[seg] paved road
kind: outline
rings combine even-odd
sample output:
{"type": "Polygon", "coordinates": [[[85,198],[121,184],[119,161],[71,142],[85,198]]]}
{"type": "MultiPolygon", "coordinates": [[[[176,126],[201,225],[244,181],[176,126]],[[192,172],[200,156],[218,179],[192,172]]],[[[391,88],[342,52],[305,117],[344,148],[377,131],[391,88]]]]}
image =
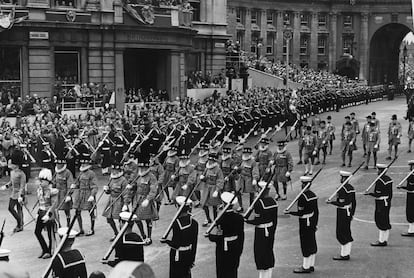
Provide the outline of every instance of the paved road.
{"type": "MultiPolygon", "coordinates": [[[[400,233],[407,229],[405,222],[405,195],[395,189],[396,184],[403,178],[408,169],[406,163],[412,157],[407,152],[407,122],[402,119],[406,111],[405,99],[401,98],[392,101],[383,101],[342,110],[338,113],[332,112],[323,114],[322,119],[331,114],[337,127],[337,139],[345,116],[354,111],[361,125],[365,122],[365,116],[375,110],[381,123],[382,142],[380,147],[379,162],[385,161],[387,146],[386,130],[392,114],[397,114],[403,126],[403,134],[400,157],[390,172],[394,182],[394,196],[391,213],[391,219],[394,224],[390,236],[389,246],[381,249],[370,247],[369,242],[377,240],[378,232],[373,222],[374,202],[372,198],[358,194],[356,215],[352,225],[354,240],[351,260],[347,262],[335,262],[330,258],[339,252],[339,246],[335,238],[335,220],[336,213],[335,208],[324,203],[326,199],[339,183],[338,172],[341,164],[339,151],[340,141],[336,139],[333,154],[327,158],[327,164],[313,185],[313,189],[319,197],[320,217],[317,235],[318,251],[316,262],[316,271],[311,277],[413,277],[414,266],[411,260],[414,248],[414,239],[400,237],[400,233]]],[[[275,249],[276,255],[276,266],[272,277],[296,277],[291,271],[302,263],[301,257],[298,232],[298,220],[294,217],[285,217],[282,212],[300,189],[299,176],[304,172],[303,165],[294,166],[292,191],[289,187],[288,201],[280,202],[279,207],[280,218],[277,230],[275,249]]],[[[48,261],[37,259],[40,248],[33,234],[34,228],[33,223],[24,231],[13,236],[8,236],[15,224],[7,210],[7,194],[0,191],[0,219],[7,217],[6,236],[2,247],[12,249],[11,261],[29,271],[32,277],[39,277],[48,261]]],[[[108,274],[110,268],[98,262],[110,245],[108,239],[112,236],[104,218],[99,217],[96,228],[97,234],[92,237],[78,238],[74,246],[80,249],[86,256],[88,271],[101,270],[108,274]]],[[[150,264],[159,278],[168,278],[168,264],[169,249],[158,241],[176,210],[171,206],[163,206],[161,210],[161,218],[154,226],[153,245],[145,248],[146,262],[150,264]]],[[[200,278],[215,277],[215,246],[202,236],[205,229],[201,227],[200,232],[196,264],[193,270],[193,277],[200,278]]],[[[243,278],[257,277],[253,254],[253,238],[254,228],[246,225],[245,230],[246,234],[245,245],[238,277],[243,278]]],[[[376,170],[361,170],[352,181],[358,192],[362,192],[376,176],[376,170]]],[[[351,170],[362,161],[362,147],[359,139],[359,149],[354,154],[354,164],[351,170]]],[[[288,149],[293,153],[295,164],[298,160],[297,141],[289,142],[288,149]]],[[[204,215],[201,209],[195,209],[194,214],[200,225],[204,220],[204,215]]],[[[32,194],[29,198],[29,208],[36,202],[32,194]]],[[[99,176],[101,188],[106,182],[107,178],[99,176]]],[[[105,201],[98,206],[100,212],[105,201]]],[[[88,228],[88,219],[84,221],[88,228]]],[[[26,212],[25,219],[29,218],[26,212]]],[[[271,149],[276,149],[272,144],[271,149]]],[[[276,136],[281,138],[282,134],[276,136]]]]}

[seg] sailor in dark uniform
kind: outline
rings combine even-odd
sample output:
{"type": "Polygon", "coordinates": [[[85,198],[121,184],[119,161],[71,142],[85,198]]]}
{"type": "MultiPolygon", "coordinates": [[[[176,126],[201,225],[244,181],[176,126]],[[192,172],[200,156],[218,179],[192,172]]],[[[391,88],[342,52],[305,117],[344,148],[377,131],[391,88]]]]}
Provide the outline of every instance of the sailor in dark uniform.
{"type": "MultiPolygon", "coordinates": [[[[120,262],[125,261],[131,261],[144,262],[144,247],[145,243],[140,235],[132,231],[133,223],[137,220],[137,216],[133,215],[131,220],[128,224],[127,230],[122,237],[115,246],[115,260],[108,262],[108,266],[109,265],[113,267],[120,262]]],[[[119,214],[119,218],[121,219],[122,225],[129,220],[131,216],[131,212],[124,211],[119,214]]]]}
{"type": "Polygon", "coordinates": [[[53,159],[52,154],[50,148],[49,142],[44,142],[43,144],[42,142],[43,149],[40,154],[41,163],[40,163],[42,168],[53,169],[53,159]]]}
{"type": "MultiPolygon", "coordinates": [[[[389,215],[391,206],[392,194],[392,190],[393,182],[391,178],[385,174],[377,181],[376,180],[374,192],[364,193],[365,195],[369,195],[375,197],[375,221],[376,225],[379,230],[379,240],[371,244],[371,246],[380,247],[387,246],[389,236],[389,232],[391,229],[390,219],[389,215]]],[[[383,164],[377,164],[378,174],[380,175],[382,172],[387,170],[387,165],[383,164]]]]}
{"type": "MultiPolygon", "coordinates": [[[[259,272],[259,278],[272,278],[272,271],[275,264],[275,258],[273,249],[277,224],[278,209],[278,205],[275,199],[269,196],[269,191],[270,187],[269,185],[254,207],[254,218],[250,220],[246,220],[246,223],[255,225],[254,250],[254,255],[256,266],[259,272]]],[[[259,187],[266,186],[266,182],[259,182],[259,187]]]]}
{"type": "Polygon", "coordinates": [[[22,159],[21,170],[25,173],[26,177],[26,183],[27,183],[30,177],[31,171],[31,161],[29,156],[28,155],[27,144],[20,144],[19,146],[22,153],[23,158],[22,159]]]}
{"type": "MultiPolygon", "coordinates": [[[[98,149],[102,155],[102,160],[101,164],[102,172],[103,175],[109,175],[110,173],[109,169],[111,165],[111,143],[109,137],[108,139],[109,135],[108,137],[101,141],[98,145],[98,149]]],[[[106,136],[105,132],[102,136],[106,136]]]]}
{"type": "MultiPolygon", "coordinates": [[[[314,192],[311,191],[309,186],[308,189],[299,197],[297,205],[299,210],[295,212],[286,212],[289,214],[294,215],[299,217],[299,230],[300,240],[303,258],[303,263],[302,267],[298,268],[293,271],[295,273],[309,273],[314,272],[315,257],[317,252],[316,232],[318,223],[319,213],[317,199],[318,199],[314,192]]],[[[311,177],[303,176],[300,179],[302,183],[303,189],[308,183],[312,181],[311,177]]]]}
{"type": "MultiPolygon", "coordinates": [[[[87,278],[87,273],[84,256],[76,249],[71,249],[74,242],[77,232],[72,229],[65,243],[60,251],[55,258],[52,264],[53,277],[60,278],[87,278]]],[[[67,226],[62,228],[58,229],[58,233],[62,238],[67,232],[67,226]]]]}
{"type": "MultiPolygon", "coordinates": [[[[350,258],[351,249],[353,240],[351,230],[351,222],[355,212],[356,206],[355,189],[351,184],[347,183],[338,191],[337,196],[337,200],[329,202],[331,204],[337,207],[336,235],[338,241],[341,245],[341,251],[339,256],[333,257],[333,260],[349,260],[350,258]]],[[[352,175],[352,173],[345,171],[340,171],[341,183],[345,182],[348,177],[352,175]]]]}
{"type": "Polygon", "coordinates": [[[227,204],[232,202],[229,208],[218,221],[217,226],[217,234],[208,234],[209,240],[216,243],[216,270],[217,278],[238,278],[238,269],[243,248],[244,242],[244,221],[242,216],[234,211],[232,207],[237,203],[237,198],[234,198],[234,194],[225,191],[221,196],[222,201],[227,204]]]}
{"type": "Polygon", "coordinates": [[[410,167],[411,174],[408,178],[407,181],[407,185],[405,186],[397,187],[400,189],[407,190],[406,207],[406,215],[407,221],[409,224],[408,231],[401,234],[402,236],[413,237],[414,237],[414,176],[413,172],[414,168],[414,160],[412,160],[407,163],[411,166],[410,167]]]}
{"type": "Polygon", "coordinates": [[[169,278],[191,278],[191,269],[194,265],[196,255],[198,235],[198,224],[196,220],[192,218],[191,213],[190,215],[192,203],[191,198],[186,201],[186,197],[182,196],[178,196],[176,199],[176,203],[180,206],[186,202],[184,207],[180,214],[172,226],[172,240],[161,239],[161,243],[167,243],[170,247],[170,267],[169,278]]]}

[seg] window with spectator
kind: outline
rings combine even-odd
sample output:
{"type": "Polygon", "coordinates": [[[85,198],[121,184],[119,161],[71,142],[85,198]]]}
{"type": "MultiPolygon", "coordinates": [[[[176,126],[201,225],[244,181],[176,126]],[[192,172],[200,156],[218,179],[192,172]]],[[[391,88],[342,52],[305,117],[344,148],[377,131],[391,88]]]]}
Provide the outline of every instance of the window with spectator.
{"type": "Polygon", "coordinates": [[[201,9],[200,0],[190,0],[189,2],[192,8],[193,15],[192,20],[197,22],[200,21],[201,9]]]}
{"type": "Polygon", "coordinates": [[[306,55],[308,54],[308,50],[309,36],[307,34],[303,34],[302,36],[301,34],[300,43],[300,54],[302,55],[306,55]]]}
{"type": "Polygon", "coordinates": [[[343,27],[346,28],[352,28],[353,26],[353,16],[351,15],[344,15],[343,18],[343,27]]]}
{"type": "Polygon", "coordinates": [[[300,23],[302,27],[306,27],[307,28],[309,27],[309,23],[310,15],[309,13],[301,13],[300,16],[300,23]]]}
{"type": "Polygon", "coordinates": [[[69,50],[56,50],[55,53],[55,81],[62,84],[62,86],[67,86],[72,87],[76,84],[79,84],[80,74],[79,51],[69,50]]]}
{"type": "Polygon", "coordinates": [[[325,55],[326,53],[326,44],[327,40],[325,36],[319,35],[318,38],[318,55],[325,55]]]}
{"type": "Polygon", "coordinates": [[[267,35],[267,41],[266,50],[266,54],[270,55],[273,54],[274,43],[275,41],[274,33],[268,32],[267,35]]]}
{"type": "Polygon", "coordinates": [[[319,13],[318,16],[318,26],[321,28],[326,28],[327,26],[327,14],[321,13],[319,13]]]}
{"type": "Polygon", "coordinates": [[[10,103],[10,98],[13,98],[15,101],[21,94],[21,70],[20,66],[21,64],[20,47],[0,47],[0,83],[1,101],[4,106],[10,103]]]}
{"type": "Polygon", "coordinates": [[[267,13],[267,24],[270,25],[274,25],[272,26],[276,25],[274,23],[274,15],[275,15],[273,11],[272,10],[268,10],[267,13]]]}
{"type": "Polygon", "coordinates": [[[287,27],[291,26],[292,17],[292,13],[290,12],[285,12],[283,16],[283,23],[285,27],[287,27]]]}

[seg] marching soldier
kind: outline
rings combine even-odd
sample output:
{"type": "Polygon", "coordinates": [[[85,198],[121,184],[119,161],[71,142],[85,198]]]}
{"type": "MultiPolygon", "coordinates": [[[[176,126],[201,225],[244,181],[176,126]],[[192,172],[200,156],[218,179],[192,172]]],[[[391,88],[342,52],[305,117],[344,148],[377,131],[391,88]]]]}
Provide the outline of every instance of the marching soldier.
{"type": "Polygon", "coordinates": [[[270,172],[271,171],[267,170],[269,166],[269,162],[271,161],[273,155],[271,151],[269,149],[269,139],[267,138],[261,138],[260,141],[259,146],[259,150],[255,156],[255,160],[258,164],[259,173],[260,179],[265,180],[267,180],[266,176],[270,176],[270,172]]]}
{"type": "MultiPolygon", "coordinates": [[[[27,144],[20,144],[19,146],[22,153],[22,161],[21,170],[25,173],[26,177],[26,185],[29,180],[31,173],[31,162],[28,156],[27,144]]],[[[26,192],[27,190],[27,185],[26,187],[26,192]]]]}
{"type": "Polygon", "coordinates": [[[306,131],[308,125],[306,119],[302,119],[301,122],[300,126],[298,127],[299,133],[298,143],[299,151],[299,162],[296,164],[300,165],[303,164],[302,158],[303,156],[303,152],[304,146],[303,141],[306,131]]]}
{"type": "Polygon", "coordinates": [[[376,120],[376,112],[373,112],[371,113],[372,121],[374,121],[377,128],[380,129],[380,122],[377,118],[376,120]]]}
{"type": "Polygon", "coordinates": [[[304,149],[304,157],[305,171],[305,175],[310,174],[308,175],[313,175],[314,160],[317,153],[317,141],[316,136],[311,133],[312,128],[309,126],[307,126],[303,137],[302,144],[302,149],[304,149]]]}
{"type": "Polygon", "coordinates": [[[73,208],[76,210],[77,218],[80,230],[78,235],[84,235],[83,224],[81,213],[83,211],[88,211],[90,218],[91,225],[91,229],[86,233],[86,236],[90,236],[94,235],[95,217],[95,211],[90,211],[94,205],[96,196],[98,190],[97,185],[98,181],[96,175],[91,168],[92,167],[90,157],[84,155],[83,159],[79,161],[81,162],[79,176],[74,184],[71,185],[71,189],[75,189],[74,196],[73,208]]]}
{"type": "MultiPolygon", "coordinates": [[[[302,267],[298,268],[293,271],[295,273],[309,273],[314,272],[315,257],[317,252],[316,232],[318,223],[319,213],[318,206],[317,197],[314,192],[310,191],[310,186],[299,198],[297,203],[298,211],[294,212],[286,212],[289,214],[294,215],[299,217],[299,228],[300,240],[303,258],[303,263],[302,267]]],[[[308,183],[312,181],[311,177],[306,176],[302,176],[300,179],[302,183],[303,189],[308,183]]]]}
{"type": "MultiPolygon", "coordinates": [[[[239,169],[240,173],[237,189],[242,193],[249,193],[250,205],[254,199],[254,195],[256,191],[257,183],[260,177],[259,174],[259,170],[257,164],[252,155],[252,148],[248,147],[243,148],[242,162],[239,169]]],[[[239,205],[242,210],[244,208],[240,197],[239,201],[240,201],[239,205]]]]}
{"type": "MultiPolygon", "coordinates": [[[[407,181],[407,185],[399,187],[399,189],[402,189],[407,191],[406,204],[406,217],[407,221],[409,224],[408,231],[401,234],[403,236],[410,237],[414,237],[414,174],[412,174],[408,177],[407,181]]],[[[410,168],[411,173],[414,169],[414,160],[410,160],[408,163],[410,167],[410,168]]]]}
{"type": "Polygon", "coordinates": [[[167,153],[167,157],[164,162],[163,167],[164,165],[164,176],[163,180],[165,184],[163,185],[165,193],[167,197],[167,201],[169,201],[165,204],[168,205],[173,204],[170,197],[169,192],[169,187],[173,187],[173,189],[175,185],[172,181],[176,178],[174,176],[178,169],[179,160],[177,156],[177,151],[178,151],[177,147],[173,146],[171,146],[167,153]],[[166,186],[168,183],[168,187],[167,188],[166,186]]]}
{"type": "MultiPolygon", "coordinates": [[[[137,216],[133,215],[131,220],[128,224],[126,231],[122,237],[115,246],[115,260],[107,263],[114,268],[119,262],[126,261],[131,261],[144,262],[144,242],[141,236],[134,232],[132,230],[134,222],[137,220],[137,216]]],[[[119,214],[119,218],[122,225],[129,220],[131,215],[131,212],[124,211],[119,214]]]]}
{"type": "Polygon", "coordinates": [[[50,169],[42,169],[39,173],[40,184],[37,190],[37,196],[39,203],[39,207],[35,230],[34,233],[39,242],[42,249],[42,253],[37,257],[39,258],[46,259],[51,258],[52,243],[54,236],[54,231],[56,212],[55,214],[56,205],[57,205],[55,200],[58,193],[57,189],[52,188],[52,173],[50,169]],[[42,234],[42,230],[46,229],[48,234],[48,244],[46,244],[45,240],[42,234]]]}
{"type": "Polygon", "coordinates": [[[194,266],[197,248],[198,234],[198,223],[191,215],[191,210],[192,202],[189,198],[187,201],[185,196],[177,196],[176,203],[180,206],[186,202],[183,209],[178,217],[173,224],[172,229],[172,240],[165,239],[161,239],[161,243],[166,243],[170,248],[170,263],[169,278],[191,278],[191,268],[194,266]]]}
{"type": "MultiPolygon", "coordinates": [[[[111,145],[109,137],[108,139],[109,136],[102,141],[98,144],[98,150],[101,152],[102,158],[101,166],[103,175],[108,175],[110,174],[111,160],[111,145]]],[[[108,131],[104,131],[103,136],[105,137],[108,131]]]]}
{"type": "Polygon", "coordinates": [[[11,162],[8,167],[11,169],[10,176],[10,181],[5,185],[1,187],[1,190],[5,190],[10,187],[10,195],[8,209],[17,222],[17,226],[13,230],[14,233],[18,232],[23,231],[23,215],[22,206],[24,205],[25,193],[24,193],[26,181],[26,177],[24,173],[20,168],[22,161],[22,157],[15,152],[13,152],[11,158],[11,162]]]}
{"type": "Polygon", "coordinates": [[[102,215],[106,218],[107,222],[110,226],[114,232],[114,236],[110,240],[111,243],[116,237],[118,233],[118,230],[114,220],[120,220],[120,214],[124,205],[125,200],[126,196],[126,191],[125,189],[128,183],[127,179],[123,175],[122,166],[116,163],[112,165],[112,172],[111,172],[109,185],[105,185],[103,188],[104,192],[109,196],[106,207],[102,215]]]}
{"type": "Polygon", "coordinates": [[[159,195],[158,199],[155,200],[157,205],[157,209],[159,213],[161,205],[163,194],[161,193],[164,182],[163,177],[164,179],[164,169],[157,158],[155,153],[151,152],[150,155],[150,171],[155,177],[157,181],[157,195],[159,195]]]}
{"type": "MultiPolygon", "coordinates": [[[[380,143],[380,134],[374,122],[369,123],[369,129],[366,133],[365,131],[365,136],[364,149],[365,149],[367,154],[366,159],[366,163],[365,167],[366,171],[369,167],[369,164],[371,153],[373,154],[374,164],[374,169],[377,163],[377,153],[379,149],[380,143]]],[[[364,129],[365,130],[365,126],[364,129]]]]}
{"type": "MultiPolygon", "coordinates": [[[[372,119],[371,115],[369,115],[366,117],[367,121],[364,125],[363,129],[362,130],[362,136],[361,134],[363,144],[364,156],[365,158],[367,154],[367,149],[368,135],[369,130],[370,132],[371,121],[373,124],[375,128],[375,123],[372,119]]],[[[375,163],[374,165],[376,165],[375,163]]]]}
{"type": "Polygon", "coordinates": [[[329,116],[327,118],[327,123],[326,127],[328,132],[329,152],[329,155],[332,155],[333,143],[333,142],[335,139],[335,131],[336,129],[333,123],[332,125],[332,121],[331,123],[332,118],[333,117],[329,116]]]}
{"type": "MultiPolygon", "coordinates": [[[[201,143],[199,149],[198,158],[197,163],[195,167],[195,171],[192,172],[190,178],[189,176],[190,182],[194,187],[198,182],[199,184],[198,188],[195,189],[195,194],[197,199],[201,201],[201,190],[204,186],[205,181],[199,179],[202,176],[206,169],[206,165],[208,160],[209,148],[207,144],[203,143],[201,143]]],[[[208,219],[205,219],[207,220],[203,223],[203,227],[204,226],[208,225],[208,219]]]]}
{"type": "Polygon", "coordinates": [[[393,146],[395,150],[395,154],[394,157],[396,158],[398,154],[398,146],[401,142],[402,130],[401,124],[397,121],[397,115],[393,114],[391,119],[392,121],[389,126],[388,131],[388,143],[389,145],[388,154],[387,160],[391,160],[391,157],[393,146]]]}
{"type": "MultiPolygon", "coordinates": [[[[176,183],[172,198],[174,201],[177,196],[186,196],[190,193],[192,189],[195,184],[190,184],[190,180],[189,179],[190,175],[194,172],[195,168],[195,166],[191,163],[190,158],[188,154],[185,149],[181,149],[179,155],[178,154],[179,160],[179,169],[177,175],[176,175],[174,180],[176,183]]],[[[190,200],[191,199],[195,201],[196,200],[195,196],[190,196],[190,200]]]]}
{"type": "Polygon", "coordinates": [[[125,199],[123,211],[127,211],[129,204],[132,203],[132,207],[139,206],[137,210],[137,224],[143,237],[145,244],[148,245],[152,244],[152,221],[157,220],[158,218],[158,213],[154,199],[157,191],[157,181],[154,175],[150,171],[150,167],[149,154],[144,153],[139,157],[138,164],[138,174],[139,176],[136,182],[132,185],[127,185],[129,192],[125,199]],[[147,231],[147,235],[145,234],[142,221],[146,221],[147,231]]]}
{"type": "Polygon", "coordinates": [[[287,183],[290,179],[291,172],[293,171],[293,160],[291,154],[286,150],[286,146],[287,142],[283,140],[277,142],[278,146],[276,151],[274,154],[273,159],[270,163],[272,166],[274,163],[274,179],[270,182],[274,185],[277,194],[276,199],[279,199],[280,195],[279,186],[279,182],[282,183],[283,188],[283,192],[281,195],[281,200],[286,200],[287,196],[287,183]]]}
{"type": "Polygon", "coordinates": [[[352,123],[350,122],[346,122],[342,131],[341,137],[342,139],[341,143],[342,159],[342,167],[346,166],[345,162],[346,154],[349,158],[348,168],[352,166],[352,159],[353,155],[352,155],[354,148],[355,137],[355,133],[353,129],[352,128],[352,123]]]}
{"type": "MultiPolygon", "coordinates": [[[[380,247],[387,246],[387,244],[391,227],[389,215],[391,206],[392,196],[392,190],[393,182],[391,178],[385,174],[377,181],[376,180],[374,192],[369,193],[365,193],[365,195],[369,195],[375,197],[375,221],[376,225],[379,230],[379,240],[371,244],[371,246],[380,247]]],[[[387,165],[383,164],[377,164],[378,172],[379,176],[383,171],[387,171],[387,165]]]]}
{"type": "Polygon", "coordinates": [[[136,176],[138,167],[137,168],[136,157],[140,156],[139,155],[139,153],[131,153],[127,156],[129,156],[128,160],[124,163],[123,168],[123,174],[128,183],[132,182],[136,176]]]}
{"type": "Polygon", "coordinates": [[[317,160],[316,165],[319,165],[320,163],[320,152],[322,149],[323,155],[323,159],[322,164],[325,164],[326,162],[327,150],[328,145],[329,133],[326,127],[326,122],[324,121],[320,121],[319,127],[317,131],[317,160]]]}
{"type": "Polygon", "coordinates": [[[216,278],[238,278],[238,269],[243,248],[244,242],[244,221],[242,216],[232,210],[234,209],[231,207],[237,203],[236,199],[232,193],[228,192],[223,192],[221,196],[222,201],[227,204],[232,202],[228,210],[224,212],[223,216],[219,220],[217,224],[217,234],[209,234],[208,236],[209,240],[216,243],[216,278]]]}
{"type": "Polygon", "coordinates": [[[255,226],[254,249],[254,254],[256,266],[259,272],[259,278],[271,278],[273,269],[275,264],[275,258],[273,250],[278,217],[278,205],[275,199],[269,196],[270,187],[268,187],[254,207],[254,218],[250,220],[246,220],[246,223],[251,224],[255,226]]]}
{"type": "MultiPolygon", "coordinates": [[[[356,206],[355,189],[351,184],[347,183],[338,191],[336,201],[332,201],[329,203],[337,207],[336,235],[336,237],[341,246],[341,251],[339,256],[333,257],[333,260],[349,260],[350,258],[351,249],[353,240],[351,230],[351,222],[353,217],[355,213],[356,206]]],[[[341,181],[339,182],[343,183],[352,173],[344,171],[340,171],[341,181]]]]}
{"type": "Polygon", "coordinates": [[[42,168],[51,169],[53,168],[53,159],[52,154],[50,150],[50,147],[49,142],[43,142],[42,144],[43,148],[40,154],[41,164],[41,166],[42,168]]]}
{"type": "Polygon", "coordinates": [[[217,207],[222,203],[219,197],[219,193],[223,190],[224,180],[223,173],[219,166],[217,162],[218,158],[218,154],[212,153],[208,157],[208,161],[206,165],[206,170],[201,174],[200,178],[203,182],[201,190],[201,196],[200,203],[206,215],[206,222],[211,223],[211,220],[209,211],[209,207],[212,207],[213,213],[213,217],[216,218],[217,216],[217,207]]]}
{"type": "Polygon", "coordinates": [[[358,120],[355,118],[355,114],[353,111],[350,115],[350,120],[352,124],[352,127],[355,133],[355,150],[357,149],[356,140],[359,133],[360,135],[360,129],[358,120]]]}
{"type": "MultiPolygon", "coordinates": [[[[87,272],[86,268],[85,259],[78,249],[72,249],[72,246],[78,233],[72,229],[69,235],[62,248],[52,263],[52,267],[53,277],[60,278],[87,278],[87,272]]],[[[57,230],[60,237],[63,237],[67,232],[68,227],[64,227],[57,230]]]]}
{"type": "Polygon", "coordinates": [[[55,173],[53,183],[55,188],[59,189],[57,200],[58,204],[61,204],[61,206],[56,208],[58,211],[61,210],[65,212],[67,226],[69,226],[70,221],[71,217],[70,211],[72,207],[73,202],[71,197],[72,193],[71,186],[73,183],[73,177],[71,171],[67,169],[66,164],[66,159],[56,159],[55,173]]]}
{"type": "Polygon", "coordinates": [[[223,152],[220,161],[220,167],[222,170],[224,178],[224,186],[223,190],[227,192],[230,192],[235,191],[235,186],[236,174],[234,170],[234,169],[237,165],[235,160],[233,159],[232,154],[231,148],[225,147],[223,147],[222,152],[223,152]]]}

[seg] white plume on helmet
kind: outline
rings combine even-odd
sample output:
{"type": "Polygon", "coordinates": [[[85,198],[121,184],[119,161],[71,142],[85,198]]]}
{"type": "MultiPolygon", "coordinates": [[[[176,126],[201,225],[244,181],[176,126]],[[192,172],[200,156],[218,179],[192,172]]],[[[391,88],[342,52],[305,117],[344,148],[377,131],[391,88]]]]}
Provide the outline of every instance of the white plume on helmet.
{"type": "Polygon", "coordinates": [[[52,173],[50,169],[42,169],[39,173],[39,179],[43,179],[45,180],[52,181],[52,173]]]}

